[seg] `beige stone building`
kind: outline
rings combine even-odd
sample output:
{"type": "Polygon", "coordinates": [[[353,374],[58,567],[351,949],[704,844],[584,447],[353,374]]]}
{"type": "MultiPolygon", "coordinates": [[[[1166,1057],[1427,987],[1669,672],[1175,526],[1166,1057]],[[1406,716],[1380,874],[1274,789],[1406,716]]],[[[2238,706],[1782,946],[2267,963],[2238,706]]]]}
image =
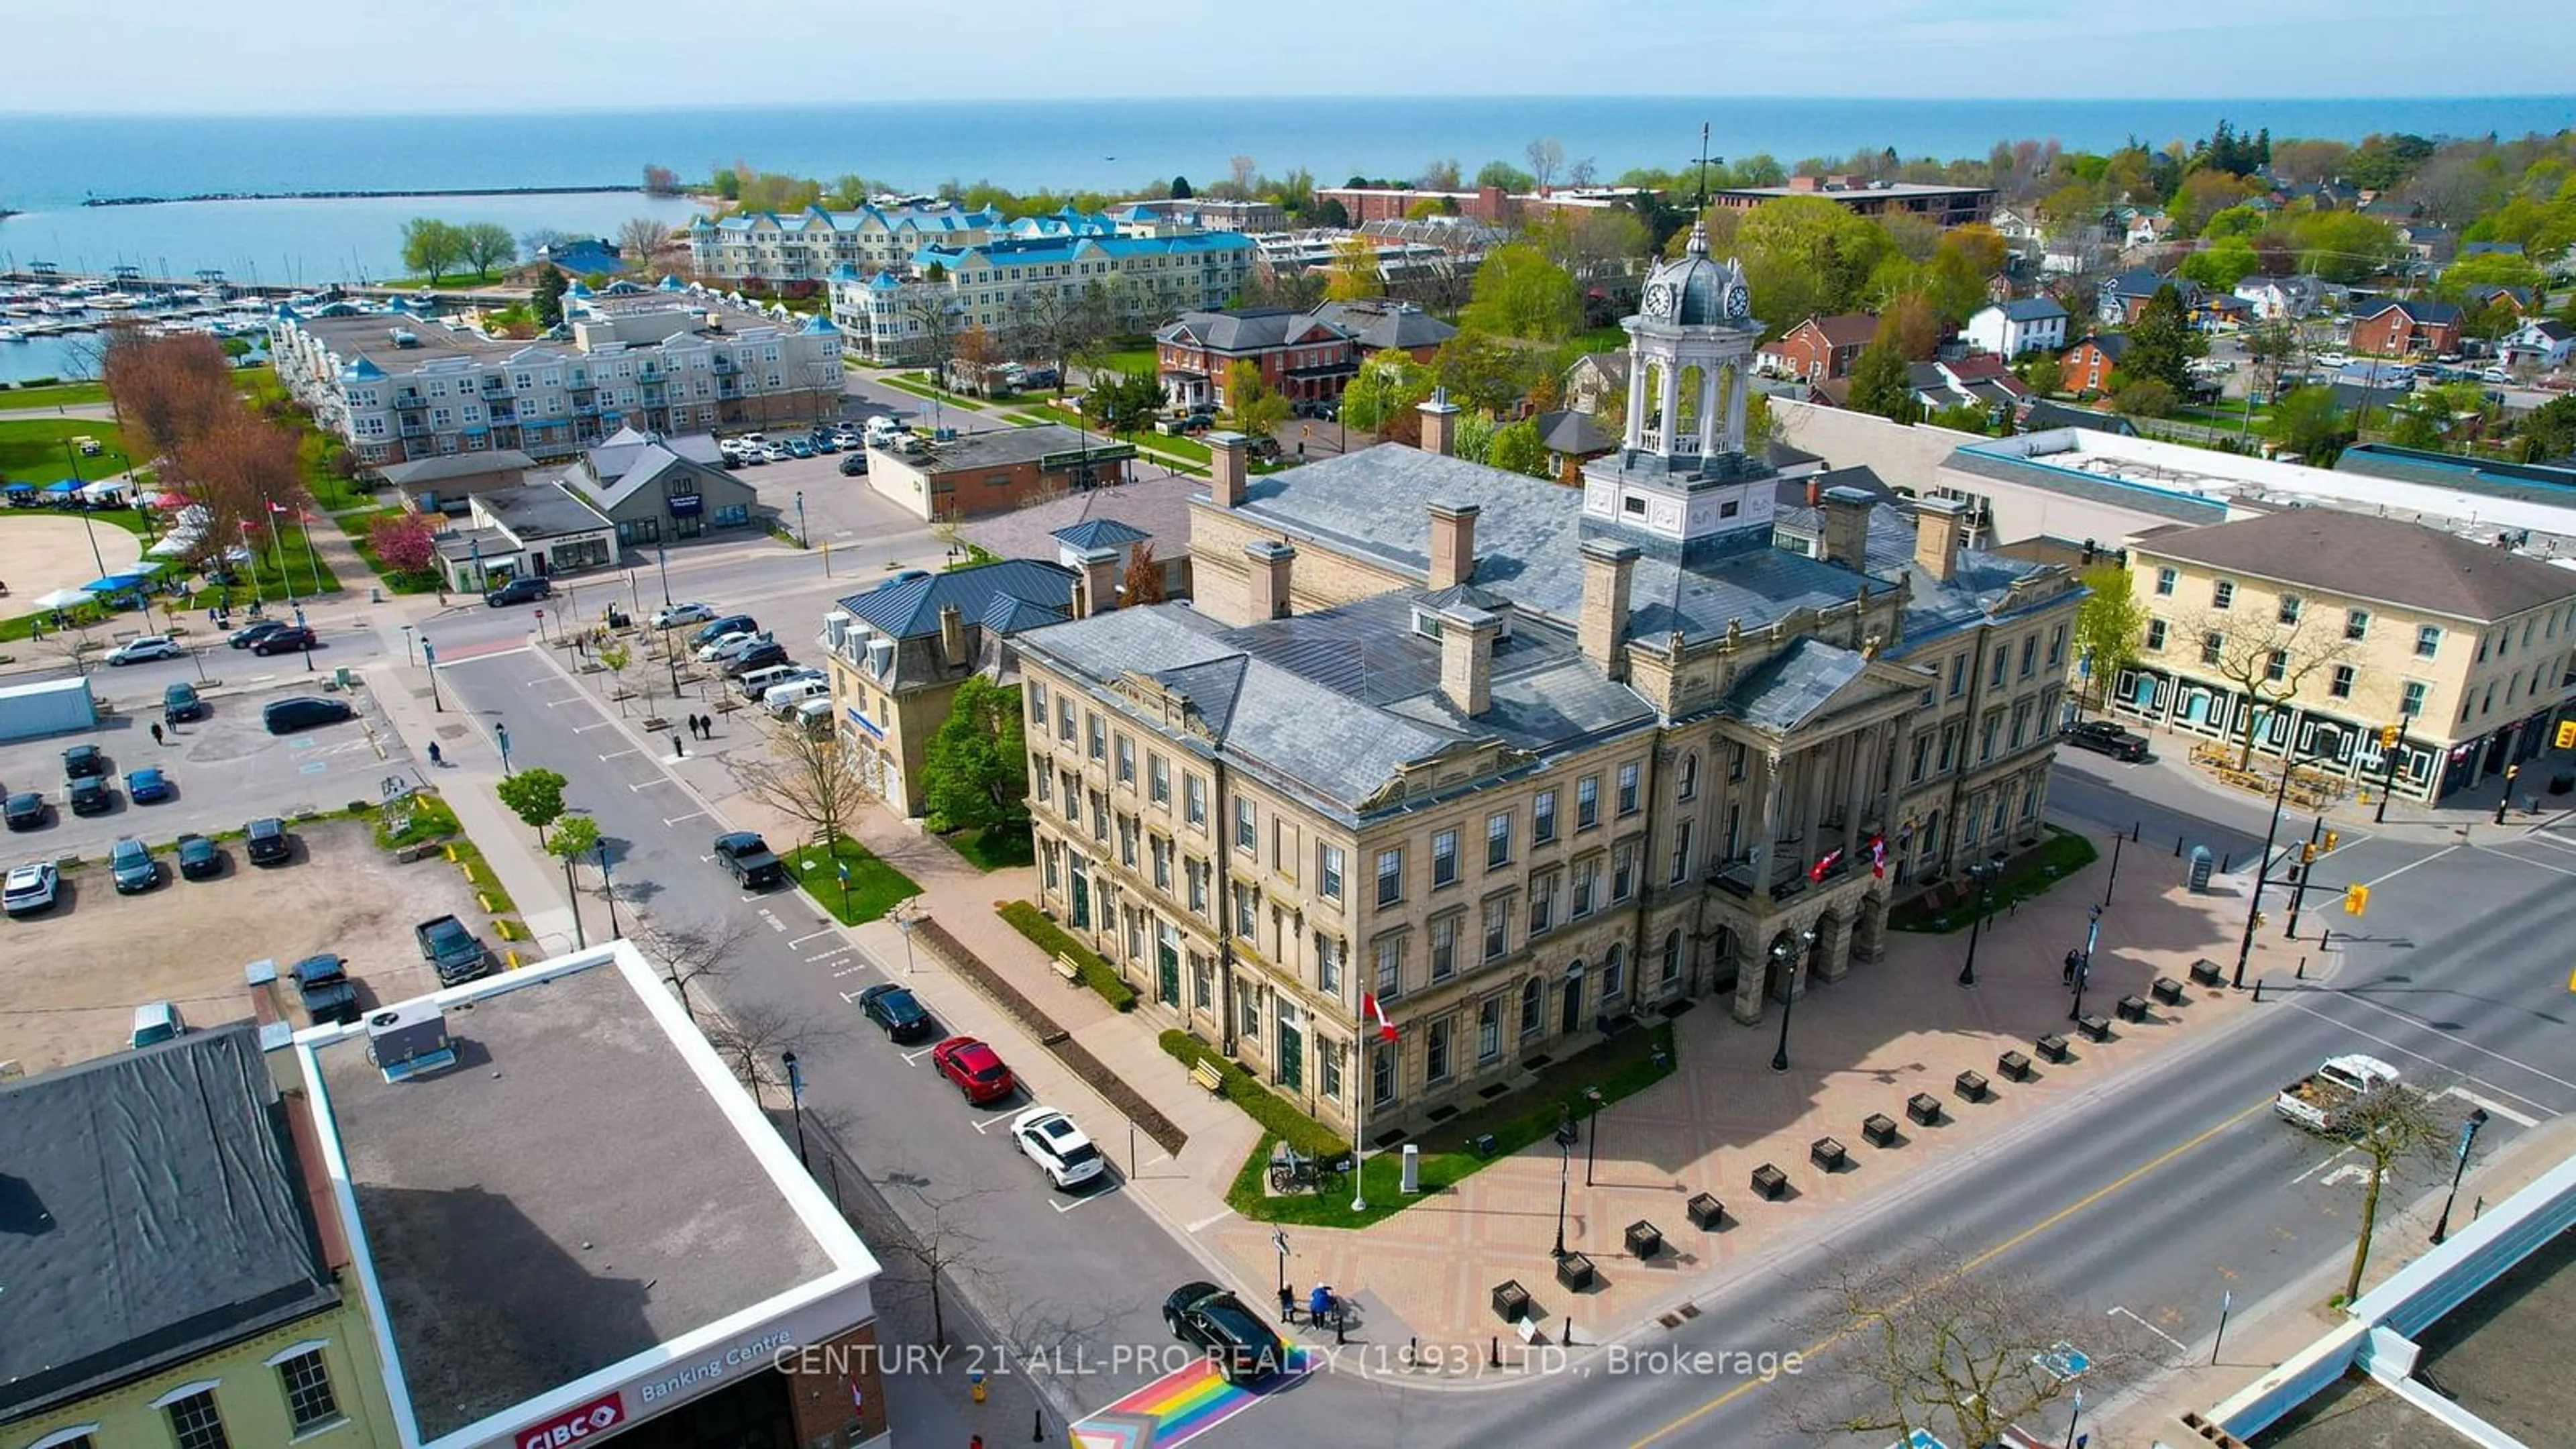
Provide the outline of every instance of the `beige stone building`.
{"type": "Polygon", "coordinates": [[[2142,720],[2216,738],[2242,739],[2251,713],[2257,752],[2344,777],[2376,784],[2390,768],[2378,738],[2384,726],[2400,725],[2393,793],[2435,801],[2545,750],[2568,703],[2576,640],[2576,572],[2416,523],[2321,508],[2304,508],[2200,528],[2156,531],[2131,544],[2132,582],[2149,621],[2137,664],[2114,679],[2114,708],[2142,720]],[[2241,682],[2258,670],[2268,680],[2258,701],[2241,682]]]}
{"type": "Polygon", "coordinates": [[[1760,327],[1743,314],[1739,274],[1695,243],[1648,279],[1644,315],[1629,320],[1632,410],[1621,449],[1587,464],[1580,491],[1448,457],[1454,408],[1426,404],[1422,449],[1386,446],[1250,480],[1240,438],[1217,435],[1211,492],[1192,506],[1194,605],[1123,609],[1017,635],[1044,905],[1136,982],[1155,1010],[1248,1063],[1309,1113],[1376,1141],[1479,1104],[1545,1057],[1580,1048],[1652,1007],[1712,995],[1748,1024],[1778,1000],[1878,958],[1892,891],[2038,830],[2076,588],[2061,570],[1962,551],[1956,510],[1932,505],[1921,528],[1862,493],[1827,493],[1821,558],[1773,545],[1774,474],[1742,453],[1742,385],[1760,327]],[[1368,1023],[1373,995],[1400,1030],[1384,1045],[1368,1023]]]}

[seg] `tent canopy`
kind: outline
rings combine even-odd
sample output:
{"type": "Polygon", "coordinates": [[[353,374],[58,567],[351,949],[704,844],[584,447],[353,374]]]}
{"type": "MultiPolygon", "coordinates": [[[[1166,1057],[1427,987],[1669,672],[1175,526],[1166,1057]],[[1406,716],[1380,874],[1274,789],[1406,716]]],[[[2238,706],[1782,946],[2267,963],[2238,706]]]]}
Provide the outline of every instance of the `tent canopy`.
{"type": "Polygon", "coordinates": [[[43,491],[49,494],[70,494],[77,493],[82,486],[77,480],[65,479],[47,486],[43,491]]]}
{"type": "Polygon", "coordinates": [[[59,609],[86,602],[90,599],[86,590],[69,588],[55,590],[37,598],[35,602],[40,609],[59,609]]]}

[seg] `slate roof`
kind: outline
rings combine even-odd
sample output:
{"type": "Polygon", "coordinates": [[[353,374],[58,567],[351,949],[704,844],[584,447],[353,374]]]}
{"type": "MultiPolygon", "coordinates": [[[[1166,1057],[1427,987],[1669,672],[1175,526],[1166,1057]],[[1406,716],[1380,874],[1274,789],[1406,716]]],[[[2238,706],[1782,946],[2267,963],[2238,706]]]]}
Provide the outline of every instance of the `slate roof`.
{"type": "Polygon", "coordinates": [[[2158,536],[2137,546],[2145,551],[2219,569],[2387,602],[2475,622],[2491,622],[2576,595],[2576,574],[2450,533],[2399,520],[2326,508],[2294,508],[2277,513],[2158,536]]]}
{"type": "Polygon", "coordinates": [[[2461,316],[2460,308],[2451,303],[2428,300],[2393,298],[2374,304],[2356,304],[2355,320],[2373,320],[2393,309],[2401,311],[2413,322],[2420,325],[2435,325],[2457,322],[2461,316]]]}
{"type": "Polygon", "coordinates": [[[278,1096],[249,1022],[186,1034],[162,1045],[105,1056],[0,1088],[0,1282],[7,1330],[0,1333],[0,1420],[14,1421],[327,1308],[338,1298],[315,1236],[278,1096]]]}
{"type": "Polygon", "coordinates": [[[1056,561],[1064,544],[1080,547],[1114,546],[1106,543],[1080,543],[1066,535],[1094,521],[1126,528],[1157,541],[1157,555],[1167,558],[1185,557],[1190,530],[1188,499],[1206,489],[1203,480],[1176,476],[1077,491],[1020,509],[963,523],[959,531],[965,540],[999,557],[1056,561]]]}
{"type": "Polygon", "coordinates": [[[523,472],[535,466],[534,460],[522,451],[515,449],[495,449],[485,451],[435,455],[403,462],[378,465],[373,470],[389,484],[398,487],[412,487],[451,479],[493,473],[523,472]]]}
{"type": "Polygon", "coordinates": [[[1060,618],[1069,607],[1075,574],[1049,561],[1009,559],[932,574],[923,578],[888,584],[841,598],[836,606],[898,641],[938,635],[941,608],[954,604],[968,620],[982,620],[998,594],[1055,610],[1060,618]]]}
{"type": "Polygon", "coordinates": [[[1186,312],[1156,333],[1158,342],[1188,341],[1213,351],[1250,353],[1285,346],[1287,338],[1309,320],[1309,314],[1285,308],[1186,312]]]}
{"type": "Polygon", "coordinates": [[[1874,339],[1879,320],[1874,314],[1856,313],[1812,316],[1791,332],[1812,326],[1829,346],[1837,348],[1866,346],[1874,339]]]}
{"type": "Polygon", "coordinates": [[[2113,297],[2147,299],[2164,285],[2173,285],[2188,299],[2195,286],[2189,280],[2160,274],[2151,269],[2141,267],[2122,271],[2105,280],[2102,285],[2103,292],[2113,297]]]}
{"type": "Polygon", "coordinates": [[[1727,698],[1728,714],[1760,727],[1786,733],[1810,719],[1834,694],[1863,674],[1867,662],[1857,653],[1810,637],[1797,640],[1743,677],[1727,698]]]}
{"type": "Polygon", "coordinates": [[[2123,333],[2092,333],[2079,340],[2077,347],[2092,345],[2115,364],[2124,356],[2129,344],[2129,337],[2123,333]]]}
{"type": "Polygon", "coordinates": [[[1390,348],[1409,349],[1440,346],[1456,335],[1458,328],[1413,306],[1374,301],[1326,302],[1315,309],[1314,315],[1350,335],[1363,351],[1373,352],[1390,348]]]}
{"type": "Polygon", "coordinates": [[[1589,414],[1574,409],[1540,414],[1536,420],[1542,444],[1552,452],[1577,456],[1590,456],[1618,446],[1616,441],[1604,433],[1589,414]]]}
{"type": "Polygon", "coordinates": [[[1114,519],[1094,518],[1052,531],[1051,536],[1072,548],[1082,550],[1119,547],[1127,544],[1149,540],[1153,536],[1146,531],[1114,519]]]}
{"type": "Polygon", "coordinates": [[[2066,311],[2054,299],[2046,297],[2017,298],[1999,306],[2007,321],[2030,322],[2067,317],[2066,311]]]}

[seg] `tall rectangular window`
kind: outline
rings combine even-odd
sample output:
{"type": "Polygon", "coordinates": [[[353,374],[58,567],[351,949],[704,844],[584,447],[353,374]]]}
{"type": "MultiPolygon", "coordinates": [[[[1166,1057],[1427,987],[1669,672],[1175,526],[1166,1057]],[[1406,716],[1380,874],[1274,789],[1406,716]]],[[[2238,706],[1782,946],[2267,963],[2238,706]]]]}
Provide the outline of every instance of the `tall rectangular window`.
{"type": "Polygon", "coordinates": [[[1403,856],[1399,847],[1380,851],[1376,858],[1376,902],[1381,907],[1392,906],[1402,901],[1403,856]]]}
{"type": "Polygon", "coordinates": [[[2429,687],[2422,681],[2410,681],[2404,682],[2400,705],[2400,713],[2410,718],[2420,715],[2424,708],[2429,687]]]}
{"type": "Polygon", "coordinates": [[[1670,876],[1671,883],[1678,885],[1687,880],[1692,864],[1693,822],[1684,819],[1677,826],[1670,876]]]}
{"type": "Polygon", "coordinates": [[[1435,983],[1449,980],[1456,972],[1456,945],[1458,930],[1458,918],[1454,915],[1447,915],[1430,922],[1430,980],[1435,983]]]}
{"type": "Polygon", "coordinates": [[[1238,795],[1234,801],[1235,843],[1239,852],[1249,855],[1257,852],[1257,832],[1254,806],[1252,800],[1238,795]]]}
{"type": "Polygon", "coordinates": [[[200,1391],[170,1404],[165,1409],[177,1449],[229,1449],[229,1443],[212,1390],[200,1391]]]}
{"type": "Polygon", "coordinates": [[[1532,878],[1530,886],[1529,931],[1533,938],[1550,929],[1553,923],[1553,904],[1557,881],[1555,873],[1532,878]]]}
{"type": "Polygon", "coordinates": [[[1099,714],[1087,712],[1088,755],[1091,760],[1103,760],[1106,755],[1107,730],[1105,721],[1099,714]]]}
{"type": "Polygon", "coordinates": [[[2177,570],[2171,567],[2160,567],[2156,570],[2154,590],[2157,595],[2169,596],[2175,593],[2178,576],[2177,570]]]}
{"type": "Polygon", "coordinates": [[[1589,860],[1577,864],[1573,869],[1569,919],[1579,919],[1591,913],[1598,870],[1598,860],[1589,860]]]}
{"type": "Polygon", "coordinates": [[[1318,988],[1324,994],[1337,1000],[1342,990],[1342,973],[1345,948],[1341,939],[1318,931],[1313,937],[1318,965],[1318,988]]]}
{"type": "Polygon", "coordinates": [[[287,1402],[292,1428],[299,1433],[335,1422],[341,1418],[321,1350],[317,1347],[277,1365],[287,1402]]]}
{"type": "Polygon", "coordinates": [[[1397,999],[1402,993],[1402,935],[1392,935],[1377,940],[1375,950],[1374,993],[1382,1003],[1397,999]]]}
{"type": "Polygon", "coordinates": [[[2436,625],[2423,625],[2418,628],[2414,652],[2417,657],[2431,658],[2437,655],[2443,631],[2436,625]]]}
{"type": "Polygon", "coordinates": [[[1621,846],[1613,852],[1612,901],[1625,902],[1633,895],[1635,883],[1635,864],[1636,852],[1634,846],[1621,846]]]}
{"type": "Polygon", "coordinates": [[[2212,608],[2223,611],[2231,608],[2234,589],[2233,581],[2225,579],[2213,580],[2212,591],[2212,608]]]}
{"type": "Polygon", "coordinates": [[[1556,834],[1557,792],[1553,789],[1538,793],[1533,800],[1533,822],[1532,839],[1535,844],[1544,844],[1554,841],[1556,834]]]}
{"type": "Polygon", "coordinates": [[[1435,889],[1455,884],[1459,878],[1458,855],[1458,833],[1454,828],[1435,833],[1432,839],[1432,883],[1435,889]]]}
{"type": "Polygon", "coordinates": [[[1168,807],[1170,799],[1170,783],[1168,762],[1162,754],[1155,753],[1148,756],[1149,799],[1154,804],[1168,807]]]}
{"type": "Polygon", "coordinates": [[[1187,774],[1184,779],[1185,819],[1192,826],[1204,828],[1207,822],[1206,790],[1204,778],[1195,774],[1187,774]]]}
{"type": "Polygon", "coordinates": [[[1057,732],[1060,739],[1068,744],[1076,739],[1074,706],[1069,695],[1059,695],[1057,702],[1057,732]]]}
{"type": "Polygon", "coordinates": [[[2356,675],[2354,667],[2347,664],[2338,664],[2334,668],[2329,687],[2330,696],[2337,698],[2347,699],[2352,696],[2356,675]]]}
{"type": "Polygon", "coordinates": [[[1184,865],[1189,910],[1203,917],[1207,916],[1211,867],[1206,861],[1188,860],[1184,865]]]}
{"type": "Polygon", "coordinates": [[[1430,1025],[1426,1033],[1425,1048],[1425,1080],[1433,1083],[1445,1081],[1451,1074],[1451,1040],[1454,1018],[1444,1017],[1430,1025]]]}
{"type": "Polygon", "coordinates": [[[1499,869],[1509,864],[1511,857],[1511,830],[1512,816],[1508,811],[1489,815],[1486,823],[1487,835],[1486,868],[1490,870],[1499,869]]]}
{"type": "Polygon", "coordinates": [[[2365,610],[2352,609],[2347,612],[2345,631],[2345,638],[2350,641],[2361,641],[2366,639],[2371,616],[2365,610]]]}
{"type": "Polygon", "coordinates": [[[1636,813],[1640,806],[1640,789],[1641,765],[1632,761],[1618,767],[1618,814],[1623,817],[1636,813]]]}
{"type": "Polygon", "coordinates": [[[2278,598],[2277,621],[2283,624],[2297,624],[2300,620],[2303,607],[2303,600],[2295,594],[2284,593],[2278,598]]]}
{"type": "Polygon", "coordinates": [[[2025,679],[2031,677],[2035,671],[2038,636],[2034,633],[2023,637],[2021,646],[2018,676],[2025,679]]]}
{"type": "Polygon", "coordinates": [[[1483,909],[1483,960],[1492,961],[1502,956],[1508,948],[1508,899],[1496,899],[1485,902],[1483,909]]]}
{"type": "Polygon", "coordinates": [[[1115,738],[1115,760],[1116,778],[1119,783],[1133,787],[1136,778],[1134,742],[1130,736],[1120,732],[1115,738]]]}
{"type": "Polygon", "coordinates": [[[1584,776],[1577,782],[1577,830],[1593,828],[1599,821],[1599,776],[1584,776]]]}
{"type": "Polygon", "coordinates": [[[1318,844],[1318,890],[1321,897],[1337,904],[1341,902],[1343,889],[1344,853],[1340,847],[1327,844],[1318,844]]]}
{"type": "Polygon", "coordinates": [[[1493,1062],[1501,1055],[1502,1027],[1504,1002],[1502,996],[1487,997],[1479,1006],[1478,1013],[1477,1058],[1480,1064],[1493,1062]]]}

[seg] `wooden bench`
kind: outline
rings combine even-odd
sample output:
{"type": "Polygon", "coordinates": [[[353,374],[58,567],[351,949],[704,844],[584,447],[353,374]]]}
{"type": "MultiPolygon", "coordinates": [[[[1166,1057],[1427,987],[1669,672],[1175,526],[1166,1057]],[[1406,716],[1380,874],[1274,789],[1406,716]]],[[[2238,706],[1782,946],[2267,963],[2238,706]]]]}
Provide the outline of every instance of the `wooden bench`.
{"type": "Polygon", "coordinates": [[[1189,1080],[1214,1095],[1221,1095],[1224,1087],[1224,1071],[1212,1059],[1201,1059],[1189,1068],[1189,1080]]]}
{"type": "Polygon", "coordinates": [[[1053,971],[1061,978],[1069,983],[1079,984],[1081,979],[1081,967],[1067,953],[1056,953],[1050,963],[1053,971]]]}

